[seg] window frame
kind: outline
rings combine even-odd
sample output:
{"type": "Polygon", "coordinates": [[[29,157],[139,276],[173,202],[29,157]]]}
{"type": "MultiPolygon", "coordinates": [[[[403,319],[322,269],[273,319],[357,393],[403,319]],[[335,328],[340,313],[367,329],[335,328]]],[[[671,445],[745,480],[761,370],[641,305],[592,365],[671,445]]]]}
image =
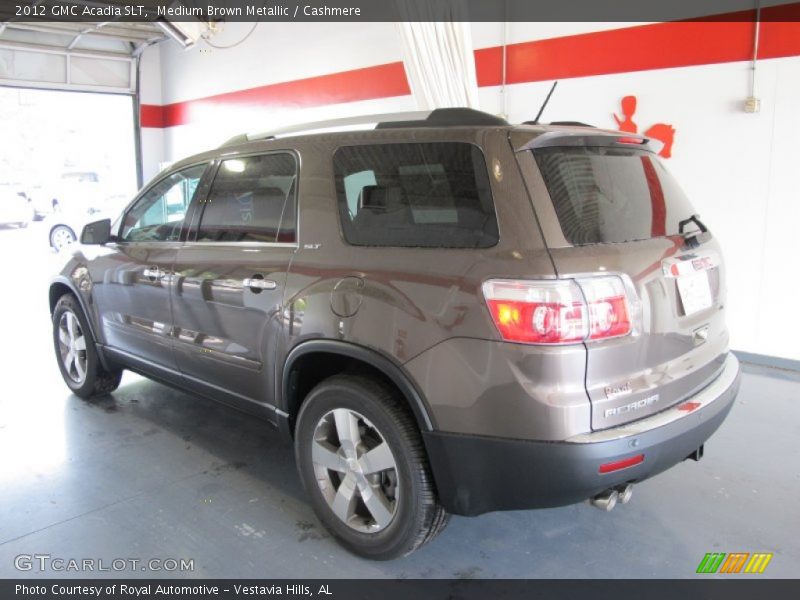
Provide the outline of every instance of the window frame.
{"type": "Polygon", "coordinates": [[[121,214],[113,225],[114,242],[120,244],[173,244],[183,242],[192,224],[195,204],[204,191],[204,184],[214,161],[206,159],[177,168],[166,170],[154,179],[134,197],[121,214]],[[134,208],[140,200],[163,181],[176,174],[200,166],[205,167],[200,177],[193,197],[187,206],[184,220],[176,240],[126,240],[121,237],[121,232],[127,216],[134,208]]]}
{"type": "Polygon", "coordinates": [[[492,175],[486,155],[482,146],[472,141],[459,139],[409,139],[376,140],[365,140],[360,143],[349,143],[336,145],[331,152],[329,162],[331,177],[332,196],[334,200],[337,226],[339,233],[340,241],[350,248],[374,249],[419,250],[462,251],[487,250],[499,246],[502,239],[500,216],[497,209],[496,192],[492,175]],[[386,245],[376,246],[351,243],[346,236],[340,208],[340,200],[336,182],[337,176],[335,161],[335,156],[341,149],[366,146],[421,144],[428,143],[443,143],[462,144],[470,146],[478,151],[482,157],[485,169],[493,212],[497,226],[497,240],[491,246],[481,247],[417,246],[400,246],[386,245]]]}
{"type": "Polygon", "coordinates": [[[299,153],[292,149],[282,149],[266,151],[255,151],[216,157],[212,162],[207,173],[207,181],[200,183],[204,186],[202,196],[196,195],[193,203],[194,207],[184,243],[201,246],[218,247],[230,246],[237,247],[266,247],[295,248],[299,247],[300,231],[300,214],[299,210],[301,161],[299,153]],[[294,224],[295,242],[268,242],[248,240],[244,241],[221,241],[199,240],[197,238],[204,213],[207,199],[223,162],[227,160],[243,159],[278,154],[288,154],[293,158],[295,165],[295,190],[294,194],[295,212],[294,224]]]}

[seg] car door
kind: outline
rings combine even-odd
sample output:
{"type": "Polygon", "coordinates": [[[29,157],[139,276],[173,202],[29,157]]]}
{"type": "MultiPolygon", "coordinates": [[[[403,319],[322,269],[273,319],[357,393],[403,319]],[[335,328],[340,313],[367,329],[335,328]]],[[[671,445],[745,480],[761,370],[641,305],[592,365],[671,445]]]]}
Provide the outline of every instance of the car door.
{"type": "Polygon", "coordinates": [[[176,279],[173,294],[176,362],[189,385],[214,388],[216,398],[245,404],[270,403],[273,396],[275,349],[282,331],[281,313],[286,274],[295,251],[297,158],[289,151],[228,158],[219,163],[206,196],[199,202],[197,223],[177,253],[174,269],[176,279]]]}
{"type": "Polygon", "coordinates": [[[90,263],[93,274],[95,299],[105,342],[111,350],[139,360],[142,365],[177,370],[171,343],[172,328],[171,305],[172,267],[179,245],[187,211],[208,163],[202,163],[170,173],[160,178],[139,195],[115,225],[115,240],[107,245],[108,251],[90,263]]]}

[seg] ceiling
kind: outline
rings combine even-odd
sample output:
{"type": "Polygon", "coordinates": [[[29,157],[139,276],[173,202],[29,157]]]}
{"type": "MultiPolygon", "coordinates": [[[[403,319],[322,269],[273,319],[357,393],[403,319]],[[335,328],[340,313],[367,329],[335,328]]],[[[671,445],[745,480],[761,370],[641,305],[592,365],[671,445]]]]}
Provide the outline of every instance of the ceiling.
{"type": "MultiPolygon", "coordinates": [[[[115,17],[99,22],[56,20],[43,20],[48,17],[17,17],[9,11],[9,4],[0,5],[0,85],[86,91],[136,93],[136,59],[146,47],[166,39],[162,28],[151,22],[127,22],[115,17]]],[[[51,14],[51,7],[57,5],[71,5],[81,12],[83,7],[101,8],[115,5],[115,1],[101,2],[90,0],[21,0],[20,4],[30,7],[29,12],[51,14]]],[[[147,5],[148,0],[137,0],[137,4],[147,5]]]]}
{"type": "MultiPolygon", "coordinates": [[[[0,42],[7,42],[16,45],[47,46],[65,51],[78,50],[133,55],[138,54],[146,46],[164,39],[164,33],[156,24],[148,22],[125,22],[119,17],[111,17],[106,21],[96,22],[57,20],[47,21],[45,17],[31,17],[15,16],[10,4],[4,8],[0,8],[0,42]]],[[[45,11],[45,14],[51,15],[50,9],[54,6],[71,5],[79,11],[86,7],[96,8],[111,7],[119,3],[112,0],[107,1],[83,0],[23,0],[15,3],[24,6],[30,6],[33,12],[45,11]]],[[[139,0],[137,4],[148,5],[147,0],[139,0]]]]}

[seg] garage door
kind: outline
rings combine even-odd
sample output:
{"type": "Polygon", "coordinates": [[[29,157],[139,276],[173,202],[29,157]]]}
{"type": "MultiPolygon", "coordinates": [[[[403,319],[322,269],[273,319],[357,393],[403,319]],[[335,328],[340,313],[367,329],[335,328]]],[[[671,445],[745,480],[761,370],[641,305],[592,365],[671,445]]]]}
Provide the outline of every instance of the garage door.
{"type": "Polygon", "coordinates": [[[60,22],[56,23],[8,21],[0,23],[0,85],[7,85],[97,92],[136,93],[136,56],[148,45],[163,39],[163,32],[151,23],[86,23],[60,22]]]}

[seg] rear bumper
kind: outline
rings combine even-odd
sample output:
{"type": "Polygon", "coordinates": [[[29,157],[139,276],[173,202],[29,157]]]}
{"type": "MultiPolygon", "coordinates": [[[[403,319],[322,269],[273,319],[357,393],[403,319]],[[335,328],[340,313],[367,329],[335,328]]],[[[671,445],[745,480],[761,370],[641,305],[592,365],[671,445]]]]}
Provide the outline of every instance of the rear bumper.
{"type": "Polygon", "coordinates": [[[739,362],[729,353],[720,375],[705,388],[676,406],[641,420],[616,428],[575,436],[562,442],[546,442],[457,434],[434,431],[423,433],[440,499],[450,513],[465,515],[475,515],[493,511],[553,507],[580,502],[616,485],[644,480],[669,468],[688,457],[712,435],[729,413],[739,388],[739,362]],[[645,455],[642,463],[618,471],[600,474],[599,465],[640,455],[645,455]]]}

